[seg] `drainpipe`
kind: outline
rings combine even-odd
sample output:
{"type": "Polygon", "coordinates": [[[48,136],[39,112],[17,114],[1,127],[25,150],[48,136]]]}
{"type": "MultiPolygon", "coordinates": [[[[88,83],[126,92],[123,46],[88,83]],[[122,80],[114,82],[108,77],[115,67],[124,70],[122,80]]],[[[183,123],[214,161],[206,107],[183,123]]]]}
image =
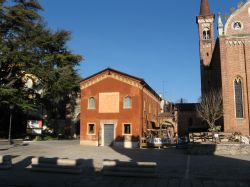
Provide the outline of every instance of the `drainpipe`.
{"type": "Polygon", "coordinates": [[[142,148],[142,141],[143,133],[144,119],[144,93],[145,83],[142,84],[141,95],[141,119],[140,134],[140,141],[139,139],[140,143],[140,148],[142,148]]]}
{"type": "MultiPolygon", "coordinates": [[[[246,89],[246,93],[247,97],[246,95],[247,103],[247,107],[248,105],[247,109],[248,123],[250,127],[249,120],[249,97],[248,90],[249,92],[248,85],[248,81],[247,66],[246,51],[246,47],[245,42],[243,42],[243,46],[244,56],[244,60],[245,70],[246,84],[247,88],[246,89]]],[[[250,131],[249,129],[249,133],[250,135],[250,131]]]]}

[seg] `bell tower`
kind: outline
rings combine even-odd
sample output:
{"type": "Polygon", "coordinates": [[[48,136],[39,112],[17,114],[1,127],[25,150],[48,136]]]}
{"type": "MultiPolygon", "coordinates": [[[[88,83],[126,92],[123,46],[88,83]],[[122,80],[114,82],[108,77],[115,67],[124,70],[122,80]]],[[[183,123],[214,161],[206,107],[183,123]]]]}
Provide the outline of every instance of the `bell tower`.
{"type": "Polygon", "coordinates": [[[208,0],[201,0],[200,9],[200,15],[196,17],[196,22],[198,26],[199,38],[200,59],[201,76],[201,80],[202,94],[208,91],[210,86],[209,86],[211,81],[210,78],[209,71],[210,67],[215,44],[214,31],[214,14],[211,14],[209,5],[208,0]]]}

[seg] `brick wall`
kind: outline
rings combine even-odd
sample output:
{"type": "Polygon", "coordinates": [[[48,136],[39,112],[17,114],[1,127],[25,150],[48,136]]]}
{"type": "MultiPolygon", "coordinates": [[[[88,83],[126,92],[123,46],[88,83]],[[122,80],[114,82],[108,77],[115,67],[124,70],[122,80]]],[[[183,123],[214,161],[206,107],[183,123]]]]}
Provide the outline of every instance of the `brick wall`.
{"type": "MultiPolygon", "coordinates": [[[[250,101],[249,102],[250,86],[250,17],[250,2],[248,1],[242,7],[237,10],[230,16],[225,25],[224,31],[224,35],[219,37],[216,42],[213,52],[212,58],[209,67],[205,66],[201,63],[201,73],[202,93],[206,93],[211,89],[217,88],[221,90],[223,98],[224,122],[224,128],[225,132],[240,132],[245,135],[250,135],[249,113],[250,101]],[[238,78],[242,79],[243,92],[244,116],[241,120],[236,118],[235,104],[234,81],[238,78]],[[240,28],[235,28],[234,25],[236,22],[240,23],[240,28]]],[[[200,46],[201,60],[206,52],[206,50],[200,46]]]]}
{"type": "Polygon", "coordinates": [[[138,139],[142,133],[142,131],[146,131],[148,122],[155,122],[157,125],[157,117],[160,110],[160,102],[159,97],[155,96],[153,92],[148,87],[146,84],[141,84],[141,81],[109,70],[96,75],[88,80],[81,82],[81,120],[80,139],[83,144],[90,144],[94,145],[98,143],[103,144],[102,140],[103,124],[107,123],[111,123],[115,125],[115,141],[138,141],[138,139]],[[111,93],[115,94],[115,98],[119,100],[119,108],[116,112],[115,107],[108,105],[114,101],[107,102],[100,100],[100,94],[108,94],[111,93]],[[124,98],[128,96],[132,98],[132,107],[129,109],[124,108],[124,98]],[[88,99],[91,97],[95,98],[96,102],[96,109],[88,109],[88,99]],[[123,124],[131,124],[131,135],[124,135],[123,124]],[[90,123],[96,125],[95,134],[89,135],[87,127],[90,123]],[[100,112],[100,102],[104,102],[104,107],[100,112]],[[112,108],[111,112],[108,108],[112,108]]]}

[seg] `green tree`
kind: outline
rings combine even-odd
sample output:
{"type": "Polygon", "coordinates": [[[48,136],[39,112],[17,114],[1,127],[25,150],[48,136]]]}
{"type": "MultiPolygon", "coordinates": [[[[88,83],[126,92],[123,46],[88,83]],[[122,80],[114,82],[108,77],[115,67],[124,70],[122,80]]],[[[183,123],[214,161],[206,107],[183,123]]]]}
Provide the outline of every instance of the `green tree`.
{"type": "Polygon", "coordinates": [[[34,9],[40,9],[42,8],[33,2],[28,3],[20,1],[15,1],[16,3],[12,6],[5,6],[8,2],[4,0],[0,0],[0,39],[1,37],[0,46],[0,66],[1,70],[0,75],[0,105],[7,105],[12,103],[18,106],[23,109],[29,109],[33,108],[33,104],[25,98],[26,94],[24,90],[19,88],[23,87],[22,86],[21,79],[22,70],[25,65],[24,57],[28,56],[24,54],[25,44],[23,40],[20,44],[20,36],[31,27],[36,19],[38,20],[39,16],[35,13],[34,9]]]}
{"type": "Polygon", "coordinates": [[[68,49],[66,45],[70,38],[70,32],[62,30],[55,32],[46,27],[43,19],[38,12],[43,10],[37,0],[0,0],[0,69],[0,107],[8,106],[11,103],[23,110],[28,110],[33,109],[41,104],[45,105],[48,111],[53,117],[58,116],[64,117],[66,103],[70,101],[71,95],[78,91],[80,78],[76,69],[82,59],[80,55],[74,54],[68,49]],[[42,94],[36,92],[35,88],[27,88],[23,80],[24,74],[31,74],[38,78],[40,89],[43,90],[42,94]]]}

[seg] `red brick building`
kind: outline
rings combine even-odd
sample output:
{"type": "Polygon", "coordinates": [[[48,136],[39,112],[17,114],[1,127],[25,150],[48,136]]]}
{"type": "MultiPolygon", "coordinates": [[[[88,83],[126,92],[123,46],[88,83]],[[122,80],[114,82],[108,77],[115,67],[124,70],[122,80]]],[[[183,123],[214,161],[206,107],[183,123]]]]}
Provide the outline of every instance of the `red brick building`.
{"type": "Polygon", "coordinates": [[[178,127],[178,136],[184,137],[189,135],[189,133],[196,132],[206,132],[208,128],[208,124],[201,118],[196,110],[197,103],[178,103],[175,105],[176,109],[176,116],[178,127]]]}
{"type": "Polygon", "coordinates": [[[250,47],[250,1],[248,1],[244,4],[239,4],[237,9],[229,17],[224,26],[220,14],[218,16],[218,37],[215,41],[214,25],[215,16],[210,11],[208,0],[201,0],[200,15],[196,17],[199,31],[200,57],[201,75],[202,94],[208,93],[210,89],[221,90],[223,98],[224,122],[224,131],[229,132],[240,132],[245,135],[250,135],[250,123],[249,119],[250,101],[250,47]]]}
{"type": "Polygon", "coordinates": [[[148,128],[150,128],[158,126],[157,117],[160,112],[160,103],[161,99],[159,96],[143,79],[120,72],[110,68],[108,68],[85,79],[80,83],[81,93],[80,140],[81,144],[96,145],[111,145],[129,147],[138,146],[139,138],[145,136],[148,128]]]}

